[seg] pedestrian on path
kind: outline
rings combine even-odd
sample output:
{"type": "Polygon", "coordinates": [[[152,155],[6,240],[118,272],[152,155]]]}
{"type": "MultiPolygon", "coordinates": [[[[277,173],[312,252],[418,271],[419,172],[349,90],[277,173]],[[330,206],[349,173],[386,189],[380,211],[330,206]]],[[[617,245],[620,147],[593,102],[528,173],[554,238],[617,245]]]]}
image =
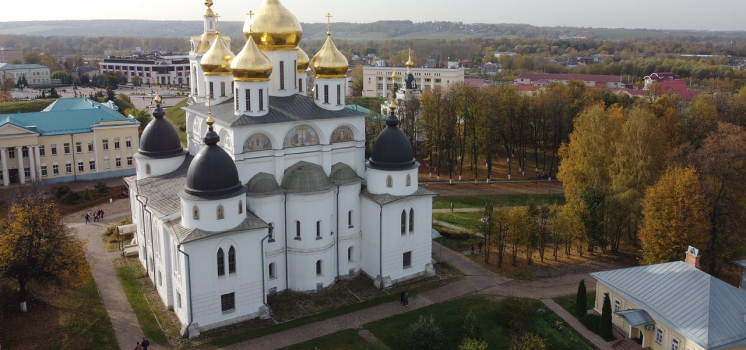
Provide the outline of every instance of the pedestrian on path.
{"type": "Polygon", "coordinates": [[[454,211],[454,205],[452,201],[450,204],[451,213],[452,212],[454,211]]]}
{"type": "Polygon", "coordinates": [[[404,306],[407,307],[408,305],[408,300],[409,298],[408,293],[405,293],[404,296],[404,306]]]}
{"type": "Polygon", "coordinates": [[[136,345],[135,350],[143,350],[143,349],[139,342],[136,342],[136,345]]]}
{"type": "Polygon", "coordinates": [[[405,292],[403,290],[400,295],[400,304],[403,305],[404,305],[405,292]]]}
{"type": "Polygon", "coordinates": [[[482,242],[479,242],[478,245],[480,255],[482,251],[482,246],[483,246],[482,242]]]}
{"type": "Polygon", "coordinates": [[[100,214],[100,218],[103,219],[104,217],[104,213],[103,209],[99,209],[100,214]]]}
{"type": "Polygon", "coordinates": [[[90,217],[88,213],[86,213],[84,217],[85,218],[85,222],[86,224],[90,223],[90,217]]]}
{"type": "Polygon", "coordinates": [[[145,338],[143,336],[143,339],[141,345],[143,350],[148,350],[149,345],[149,341],[145,338]]]}
{"type": "Polygon", "coordinates": [[[98,211],[94,213],[94,219],[93,221],[95,222],[99,220],[99,215],[98,211]]]}

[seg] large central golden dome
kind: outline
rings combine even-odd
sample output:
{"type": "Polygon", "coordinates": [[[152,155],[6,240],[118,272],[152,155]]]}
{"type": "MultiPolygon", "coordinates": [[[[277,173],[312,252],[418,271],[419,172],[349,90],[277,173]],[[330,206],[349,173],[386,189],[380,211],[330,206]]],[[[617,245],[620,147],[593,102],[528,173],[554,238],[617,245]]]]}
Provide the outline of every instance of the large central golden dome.
{"type": "Polygon", "coordinates": [[[243,31],[245,39],[249,38],[251,31],[253,39],[259,47],[263,50],[275,51],[280,50],[294,50],[296,46],[300,43],[302,36],[302,28],[300,23],[294,15],[277,0],[266,0],[257,10],[257,14],[253,21],[253,27],[251,19],[245,23],[243,31]]]}

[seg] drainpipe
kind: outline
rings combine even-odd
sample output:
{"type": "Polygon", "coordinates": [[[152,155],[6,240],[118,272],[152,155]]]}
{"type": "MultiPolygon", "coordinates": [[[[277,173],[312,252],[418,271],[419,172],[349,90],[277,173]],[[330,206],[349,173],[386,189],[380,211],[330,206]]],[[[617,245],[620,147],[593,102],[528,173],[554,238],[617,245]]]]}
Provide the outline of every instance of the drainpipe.
{"type": "Polygon", "coordinates": [[[284,227],[285,255],[285,279],[286,285],[285,283],[286,290],[289,290],[288,265],[288,251],[287,228],[287,193],[285,193],[284,200],[284,217],[285,223],[284,227]]]}
{"type": "Polygon", "coordinates": [[[336,235],[337,233],[335,245],[336,243],[336,264],[337,275],[336,277],[338,281],[340,274],[339,251],[339,240],[340,236],[339,225],[339,192],[340,186],[337,186],[336,201],[336,235]]]}
{"type": "Polygon", "coordinates": [[[191,282],[190,267],[190,263],[189,254],[181,250],[181,243],[177,247],[177,251],[185,255],[186,259],[187,275],[187,288],[189,304],[189,310],[187,330],[186,333],[188,338],[189,328],[193,322],[192,299],[191,282]]]}
{"type": "Polygon", "coordinates": [[[379,204],[380,208],[379,217],[379,275],[381,279],[381,289],[383,286],[382,265],[382,209],[383,205],[379,204]]]}
{"type": "MultiPolygon", "coordinates": [[[[141,215],[142,221],[145,221],[144,213],[145,211],[144,209],[146,205],[147,204],[140,200],[141,195],[137,194],[135,198],[141,205],[141,215]]],[[[147,248],[146,241],[147,240],[143,239],[143,247],[146,254],[147,254],[147,248]]],[[[149,266],[147,256],[146,256],[145,260],[146,268],[146,274],[149,270],[148,268],[149,266]]],[[[145,238],[145,229],[144,222],[141,223],[143,230],[143,238],[145,238]]],[[[148,197],[145,197],[147,202],[148,197]]]]}
{"type": "Polygon", "coordinates": [[[262,263],[261,261],[262,271],[262,286],[263,300],[263,304],[269,309],[270,315],[271,317],[273,314],[271,307],[267,304],[266,299],[267,296],[265,282],[265,262],[264,257],[265,259],[264,246],[264,241],[268,239],[269,237],[269,233],[268,235],[264,237],[261,241],[261,257],[262,263]]]}

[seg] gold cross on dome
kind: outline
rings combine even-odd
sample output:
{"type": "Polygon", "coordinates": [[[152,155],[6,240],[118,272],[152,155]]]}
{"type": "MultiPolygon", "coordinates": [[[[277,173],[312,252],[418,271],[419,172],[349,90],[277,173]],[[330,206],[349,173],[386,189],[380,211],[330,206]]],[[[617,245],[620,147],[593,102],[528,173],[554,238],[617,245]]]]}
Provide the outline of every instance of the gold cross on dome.
{"type": "Polygon", "coordinates": [[[215,14],[216,22],[216,30],[219,34],[220,29],[219,31],[219,17],[222,17],[217,13],[215,14]]]}
{"type": "Polygon", "coordinates": [[[206,122],[210,128],[214,124],[214,120],[211,113],[211,99],[213,98],[211,94],[209,94],[208,97],[208,114],[209,114],[208,118],[206,122]]]}
{"type": "Polygon", "coordinates": [[[328,33],[330,33],[330,23],[331,17],[334,17],[329,13],[324,17],[327,17],[328,23],[328,33]]]}
{"type": "Polygon", "coordinates": [[[253,16],[256,14],[251,10],[247,13],[249,16],[249,32],[252,33],[253,31],[253,16]]]}

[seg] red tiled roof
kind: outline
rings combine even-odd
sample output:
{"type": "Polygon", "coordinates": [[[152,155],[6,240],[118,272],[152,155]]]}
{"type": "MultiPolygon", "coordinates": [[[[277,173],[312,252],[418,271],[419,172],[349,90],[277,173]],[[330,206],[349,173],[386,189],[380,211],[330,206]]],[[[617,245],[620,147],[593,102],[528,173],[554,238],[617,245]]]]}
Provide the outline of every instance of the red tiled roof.
{"type": "Polygon", "coordinates": [[[485,79],[477,78],[464,78],[464,84],[466,85],[470,85],[478,88],[482,87],[485,81],[485,79]]]}
{"type": "Polygon", "coordinates": [[[550,80],[569,80],[590,81],[607,83],[605,82],[622,82],[622,76],[602,75],[580,74],[567,74],[545,73],[535,73],[521,72],[517,79],[528,79],[532,81],[545,79],[550,80]]]}

